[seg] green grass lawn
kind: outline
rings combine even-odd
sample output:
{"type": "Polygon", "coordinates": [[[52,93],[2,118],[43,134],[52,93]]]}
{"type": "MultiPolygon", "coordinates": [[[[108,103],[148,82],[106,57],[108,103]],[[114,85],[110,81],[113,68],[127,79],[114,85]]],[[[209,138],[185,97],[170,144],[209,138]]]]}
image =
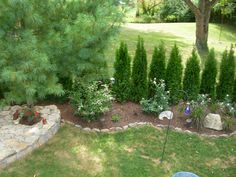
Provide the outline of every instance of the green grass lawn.
{"type": "Polygon", "coordinates": [[[176,171],[193,171],[201,177],[234,177],[236,173],[236,137],[227,138],[211,139],[179,133],[172,131],[170,133],[166,151],[166,155],[162,164],[160,164],[160,160],[165,132],[164,130],[158,130],[148,126],[137,129],[132,129],[122,132],[111,134],[107,134],[87,133],[68,125],[64,125],[59,131],[47,144],[35,151],[22,160],[14,163],[9,167],[0,173],[0,177],[32,177],[36,174],[36,177],[94,177],[92,176],[101,177],[171,177],[176,171]]]}
{"type": "MultiPolygon", "coordinates": [[[[113,66],[115,55],[115,49],[119,46],[120,40],[126,42],[128,46],[130,54],[133,58],[135,52],[138,35],[144,38],[145,46],[147,53],[149,64],[151,59],[151,58],[154,47],[160,43],[160,42],[164,42],[166,46],[167,50],[167,56],[169,56],[169,52],[172,46],[176,43],[179,47],[181,51],[183,58],[183,64],[191,53],[192,48],[194,47],[195,37],[195,23],[159,23],[157,24],[127,24],[121,28],[120,32],[117,36],[113,38],[110,45],[105,53],[108,61],[109,72],[111,76],[113,72],[113,66]]],[[[220,31],[221,25],[215,24],[210,24],[209,29],[209,41],[208,43],[210,48],[214,47],[217,54],[218,61],[220,58],[220,54],[224,49],[229,48],[231,44],[236,44],[236,29],[230,26],[224,25],[222,28],[222,32],[220,36],[220,31]]]]}

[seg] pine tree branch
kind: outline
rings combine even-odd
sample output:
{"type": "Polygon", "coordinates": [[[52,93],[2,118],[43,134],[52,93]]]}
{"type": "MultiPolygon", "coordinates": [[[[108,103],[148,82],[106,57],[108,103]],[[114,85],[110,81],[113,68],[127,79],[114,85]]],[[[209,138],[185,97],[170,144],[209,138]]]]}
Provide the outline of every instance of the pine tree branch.
{"type": "Polygon", "coordinates": [[[185,2],[189,7],[193,13],[197,15],[201,15],[201,13],[197,6],[195,5],[194,4],[191,0],[184,0],[185,2]]]}

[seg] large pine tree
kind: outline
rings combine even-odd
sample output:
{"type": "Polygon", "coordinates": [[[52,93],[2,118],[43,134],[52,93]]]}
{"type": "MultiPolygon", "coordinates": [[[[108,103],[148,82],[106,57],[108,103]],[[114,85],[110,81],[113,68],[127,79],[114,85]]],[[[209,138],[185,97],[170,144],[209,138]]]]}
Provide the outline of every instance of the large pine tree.
{"type": "Polygon", "coordinates": [[[235,72],[235,60],[233,48],[231,47],[230,51],[224,51],[222,58],[220,70],[220,75],[219,82],[217,88],[217,98],[221,100],[223,100],[224,99],[226,95],[228,95],[232,98],[234,84],[235,72]]]}
{"type": "Polygon", "coordinates": [[[166,86],[170,93],[170,101],[172,104],[176,104],[182,96],[181,97],[182,85],[182,79],[183,69],[181,55],[180,55],[178,47],[175,45],[174,46],[172,49],[168,63],[166,71],[166,86]]]}
{"type": "Polygon", "coordinates": [[[209,96],[214,99],[216,95],[216,86],[217,68],[217,62],[215,58],[215,54],[214,49],[211,49],[207,57],[207,60],[205,61],[205,65],[203,70],[201,80],[200,93],[205,94],[211,95],[209,96]]]}
{"type": "Polygon", "coordinates": [[[79,77],[88,80],[100,78],[106,75],[106,62],[103,52],[108,42],[110,36],[116,31],[120,24],[122,17],[121,11],[117,8],[116,3],[112,0],[88,1],[79,0],[75,1],[51,0],[45,0],[41,1],[35,0],[5,0],[0,2],[0,84],[6,86],[7,90],[3,90],[6,103],[20,103],[25,102],[31,106],[38,98],[42,98],[49,94],[55,94],[59,95],[63,93],[62,87],[58,82],[58,78],[72,78],[79,77]]]}
{"type": "Polygon", "coordinates": [[[130,89],[130,80],[131,70],[130,61],[130,57],[128,53],[128,49],[126,44],[122,42],[121,41],[120,47],[116,52],[116,59],[114,65],[115,72],[114,75],[115,82],[113,86],[113,90],[115,94],[117,100],[121,102],[126,101],[129,99],[130,89]]]}
{"type": "Polygon", "coordinates": [[[189,101],[190,100],[196,100],[199,93],[200,87],[200,66],[198,58],[195,50],[192,51],[192,56],[188,59],[185,70],[183,82],[183,90],[187,93],[189,101]]]}
{"type": "Polygon", "coordinates": [[[147,60],[146,51],[144,47],[144,43],[142,38],[140,37],[138,37],[138,41],[134,59],[133,61],[132,74],[131,80],[132,82],[131,92],[132,98],[133,101],[138,102],[143,98],[146,98],[147,94],[147,60]]]}
{"type": "Polygon", "coordinates": [[[151,63],[150,66],[150,68],[148,80],[148,87],[149,97],[152,97],[154,94],[154,87],[153,82],[155,78],[157,83],[158,82],[161,80],[165,80],[166,60],[166,54],[165,56],[166,51],[164,47],[164,45],[163,43],[159,45],[157,49],[157,47],[154,48],[154,50],[151,63]]]}

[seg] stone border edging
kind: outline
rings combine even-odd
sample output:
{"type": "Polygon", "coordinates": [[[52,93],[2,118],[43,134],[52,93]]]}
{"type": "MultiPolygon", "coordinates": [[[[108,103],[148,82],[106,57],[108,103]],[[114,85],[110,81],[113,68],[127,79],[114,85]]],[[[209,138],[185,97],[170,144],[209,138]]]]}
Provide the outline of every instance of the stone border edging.
{"type": "MultiPolygon", "coordinates": [[[[73,122],[67,121],[66,121],[62,119],[62,122],[72,125],[86,132],[90,132],[105,133],[112,133],[126,130],[130,128],[135,128],[142,127],[146,125],[153,126],[151,127],[158,128],[166,128],[169,126],[167,125],[158,124],[154,125],[153,123],[147,122],[140,122],[130,123],[126,125],[118,127],[112,127],[108,129],[104,129],[92,128],[92,129],[88,127],[82,127],[81,125],[72,123],[73,122]]],[[[233,132],[229,134],[213,135],[203,134],[195,132],[193,132],[189,130],[184,130],[178,127],[170,126],[170,128],[178,132],[185,133],[193,135],[197,135],[202,137],[215,138],[226,137],[230,137],[236,135],[236,131],[233,132]]]]}
{"type": "MultiPolygon", "coordinates": [[[[1,160],[0,158],[0,170],[5,168],[11,163],[24,157],[31,152],[44,144],[51,138],[56,134],[60,127],[61,118],[60,111],[55,105],[51,105],[49,106],[43,106],[45,107],[38,106],[39,110],[41,108],[40,112],[47,121],[48,123],[41,129],[39,129],[40,125],[41,127],[42,121],[32,126],[31,125],[31,130],[34,128],[38,129],[38,131],[41,131],[35,141],[29,142],[29,144],[25,143],[27,146],[21,149],[12,151],[13,152],[1,160]]],[[[31,134],[31,137],[36,136],[33,134],[31,134]]],[[[15,107],[20,108],[19,106],[15,106],[15,107]]],[[[10,107],[9,109],[11,111],[12,111],[10,107]]],[[[30,133],[29,135],[27,134],[30,138],[30,133]]]]}

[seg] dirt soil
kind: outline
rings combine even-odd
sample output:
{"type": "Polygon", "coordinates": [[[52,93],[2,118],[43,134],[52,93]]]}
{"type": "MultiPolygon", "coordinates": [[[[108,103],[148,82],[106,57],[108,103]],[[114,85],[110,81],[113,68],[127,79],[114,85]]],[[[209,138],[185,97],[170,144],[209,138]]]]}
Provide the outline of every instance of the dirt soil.
{"type": "MultiPolygon", "coordinates": [[[[125,103],[121,104],[122,103],[113,102],[111,110],[102,116],[101,116],[99,120],[90,122],[88,122],[79,117],[75,116],[74,113],[73,109],[70,104],[57,104],[57,105],[61,112],[62,119],[69,121],[73,123],[81,125],[83,127],[95,128],[104,129],[108,129],[112,127],[120,127],[126,125],[130,123],[139,122],[150,122],[154,124],[154,125],[159,124],[168,125],[168,120],[164,118],[164,120],[160,120],[159,121],[158,116],[150,115],[143,113],[143,112],[140,105],[130,102],[125,103]],[[111,119],[113,115],[118,115],[121,119],[117,122],[113,122],[111,119]]],[[[173,120],[171,120],[171,125],[175,127],[178,127],[185,130],[189,130],[197,133],[197,129],[192,126],[187,124],[185,120],[189,118],[190,117],[179,111],[179,106],[174,106],[171,110],[174,114],[173,120]]],[[[231,133],[229,132],[221,131],[217,131],[205,128],[203,128],[200,133],[203,133],[211,135],[218,135],[227,133],[231,133]]],[[[236,130],[236,126],[235,126],[234,126],[233,130],[236,130]]],[[[235,125],[236,125],[236,121],[235,120],[235,125]]]]}

